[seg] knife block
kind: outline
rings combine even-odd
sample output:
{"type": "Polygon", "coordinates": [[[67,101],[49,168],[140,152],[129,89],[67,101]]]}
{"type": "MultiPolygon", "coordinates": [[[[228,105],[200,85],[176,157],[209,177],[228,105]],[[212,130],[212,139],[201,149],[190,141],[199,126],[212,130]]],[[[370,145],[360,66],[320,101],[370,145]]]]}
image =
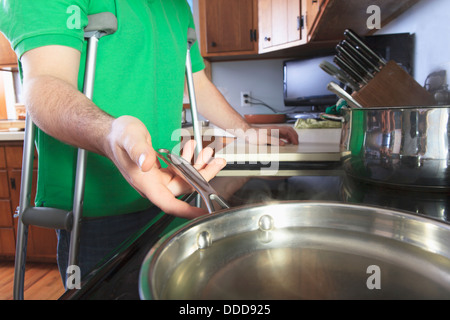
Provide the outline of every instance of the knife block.
{"type": "Polygon", "coordinates": [[[418,83],[403,69],[394,61],[389,61],[374,77],[370,82],[360,89],[352,94],[353,98],[365,107],[380,107],[403,106],[427,106],[436,105],[436,102],[429,92],[418,83]]]}

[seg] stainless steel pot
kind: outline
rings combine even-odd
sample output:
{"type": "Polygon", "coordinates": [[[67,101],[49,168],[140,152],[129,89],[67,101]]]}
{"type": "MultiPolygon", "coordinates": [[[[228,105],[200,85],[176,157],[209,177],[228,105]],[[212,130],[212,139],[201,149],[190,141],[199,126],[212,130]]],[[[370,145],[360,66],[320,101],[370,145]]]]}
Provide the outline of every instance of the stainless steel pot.
{"type": "MultiPolygon", "coordinates": [[[[441,222],[403,212],[374,207],[328,202],[299,202],[295,201],[221,209],[215,213],[195,219],[162,238],[149,252],[140,270],[139,288],[141,299],[446,299],[450,298],[450,226],[441,222]]],[[[206,202],[210,202],[212,189],[203,193],[206,202]]],[[[183,176],[186,172],[185,167],[177,170],[183,176]]]]}
{"type": "Polygon", "coordinates": [[[449,143],[449,106],[434,106],[432,107],[397,107],[352,109],[344,112],[345,119],[342,132],[341,145],[343,167],[347,174],[355,178],[370,182],[409,188],[419,188],[443,190],[450,189],[449,152],[450,148],[449,143]]]}

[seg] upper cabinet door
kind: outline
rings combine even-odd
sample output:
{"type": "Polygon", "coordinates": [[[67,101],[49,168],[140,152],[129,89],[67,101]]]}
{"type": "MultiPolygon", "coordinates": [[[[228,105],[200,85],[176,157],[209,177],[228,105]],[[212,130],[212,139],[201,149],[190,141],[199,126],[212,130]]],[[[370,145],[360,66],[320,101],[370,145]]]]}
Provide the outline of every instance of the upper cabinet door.
{"type": "Polygon", "coordinates": [[[257,53],[257,5],[256,0],[199,0],[199,8],[201,43],[201,50],[204,57],[221,55],[246,54],[253,54],[257,53]]]}
{"type": "Polygon", "coordinates": [[[322,5],[324,1],[325,0],[306,0],[305,3],[306,8],[305,13],[305,26],[308,31],[312,30],[320,11],[322,5]]]}
{"type": "Polygon", "coordinates": [[[259,52],[262,53],[285,48],[296,45],[302,44],[303,37],[302,11],[301,0],[259,0],[258,5],[259,33],[259,52]]]}

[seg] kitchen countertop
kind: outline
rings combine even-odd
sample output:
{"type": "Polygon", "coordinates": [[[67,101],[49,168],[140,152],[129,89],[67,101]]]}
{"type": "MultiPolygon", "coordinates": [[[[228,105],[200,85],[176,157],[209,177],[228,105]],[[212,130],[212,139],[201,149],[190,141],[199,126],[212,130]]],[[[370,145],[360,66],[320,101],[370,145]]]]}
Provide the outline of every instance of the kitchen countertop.
{"type": "Polygon", "coordinates": [[[276,161],[288,162],[305,161],[340,161],[340,145],[341,129],[296,129],[299,137],[299,145],[290,144],[283,146],[251,145],[240,139],[236,139],[230,143],[223,149],[216,152],[216,157],[221,157],[227,160],[227,163],[267,162],[276,161]]]}
{"type": "Polygon", "coordinates": [[[24,131],[22,130],[11,130],[9,131],[0,131],[0,141],[23,141],[24,139],[24,131]]]}
{"type": "MultiPolygon", "coordinates": [[[[314,163],[323,163],[340,162],[340,147],[341,129],[332,128],[316,129],[295,129],[299,137],[299,145],[288,144],[284,146],[250,145],[242,139],[236,138],[228,132],[213,126],[202,127],[203,140],[206,141],[212,136],[228,138],[226,144],[222,149],[215,150],[215,157],[224,158],[227,162],[227,169],[219,173],[219,176],[234,174],[242,174],[244,170],[251,170],[250,167],[255,166],[260,168],[263,164],[264,168],[259,174],[272,175],[277,173],[280,169],[279,164],[281,163],[290,165],[284,170],[295,170],[290,173],[301,173],[297,170],[299,164],[314,163]]],[[[192,126],[184,129],[183,135],[188,135],[193,136],[192,126]]],[[[293,126],[293,124],[280,124],[286,126],[293,126]]],[[[215,147],[216,143],[210,143],[211,147],[215,147]]],[[[305,170],[304,165],[302,169],[305,170]]]]}
{"type": "MultiPolygon", "coordinates": [[[[230,164],[260,164],[269,163],[273,161],[287,162],[310,161],[340,161],[340,156],[339,143],[340,139],[341,129],[296,129],[299,136],[299,145],[271,146],[262,146],[250,145],[241,139],[234,139],[222,149],[216,151],[215,156],[223,158],[230,164]]],[[[10,129],[11,130],[0,131],[0,141],[19,141],[24,139],[24,130],[20,130],[10,129]]],[[[213,126],[203,127],[203,135],[207,136],[234,138],[232,135],[221,129],[213,126]]],[[[192,127],[183,129],[182,134],[192,134],[192,127]]]]}

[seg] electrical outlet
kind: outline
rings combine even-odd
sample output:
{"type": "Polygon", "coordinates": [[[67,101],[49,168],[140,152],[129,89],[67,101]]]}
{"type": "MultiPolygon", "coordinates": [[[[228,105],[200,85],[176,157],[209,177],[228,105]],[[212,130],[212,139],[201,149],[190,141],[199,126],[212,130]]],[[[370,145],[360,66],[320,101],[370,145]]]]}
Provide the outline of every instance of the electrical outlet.
{"type": "Polygon", "coordinates": [[[241,107],[247,107],[252,105],[249,102],[250,96],[250,92],[248,91],[241,91],[240,95],[241,103],[241,107]]]}

